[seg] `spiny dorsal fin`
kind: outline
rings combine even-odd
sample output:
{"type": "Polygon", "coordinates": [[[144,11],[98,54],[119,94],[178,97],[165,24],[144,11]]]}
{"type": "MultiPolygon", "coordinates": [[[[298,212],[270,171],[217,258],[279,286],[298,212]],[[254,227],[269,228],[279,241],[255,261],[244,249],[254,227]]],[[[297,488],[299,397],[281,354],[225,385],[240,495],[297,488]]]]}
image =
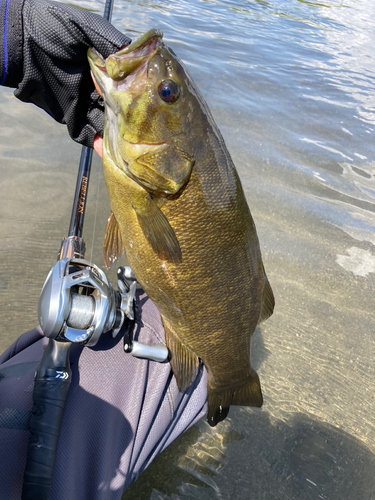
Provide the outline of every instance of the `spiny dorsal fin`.
{"type": "Polygon", "coordinates": [[[166,344],[171,354],[170,364],[174,375],[175,375],[179,391],[183,394],[197,376],[199,365],[199,359],[197,355],[186,346],[182,344],[178,337],[170,330],[163,320],[166,338],[166,344]]]}
{"type": "Polygon", "coordinates": [[[119,259],[123,253],[124,249],[118,224],[112,211],[109,217],[106,228],[103,248],[103,252],[104,262],[107,269],[110,269],[119,259]]]}
{"type": "Polygon", "coordinates": [[[154,250],[162,260],[167,260],[176,263],[181,262],[182,258],[181,250],[175,233],[168,220],[152,198],[148,196],[144,201],[146,201],[140,206],[133,206],[138,218],[139,223],[146,237],[154,250]]]}
{"type": "Polygon", "coordinates": [[[266,276],[265,277],[265,283],[263,291],[263,297],[261,313],[259,319],[258,324],[270,317],[272,314],[274,309],[275,303],[274,295],[268,280],[266,276]]]}

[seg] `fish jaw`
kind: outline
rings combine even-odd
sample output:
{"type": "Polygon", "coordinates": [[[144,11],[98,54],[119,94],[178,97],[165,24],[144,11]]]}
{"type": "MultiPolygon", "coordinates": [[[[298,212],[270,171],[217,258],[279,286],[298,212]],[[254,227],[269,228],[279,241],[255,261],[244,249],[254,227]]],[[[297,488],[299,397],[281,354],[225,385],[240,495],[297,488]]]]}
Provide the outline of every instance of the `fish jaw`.
{"type": "Polygon", "coordinates": [[[116,81],[120,81],[127,77],[141,65],[156,48],[162,42],[163,33],[159,30],[153,29],[150,30],[140,38],[131,44],[127,46],[118,52],[109,56],[106,61],[106,69],[109,76],[116,81]]]}
{"type": "Polygon", "coordinates": [[[93,48],[88,48],[88,60],[93,76],[101,91],[106,105],[113,106],[113,100],[110,94],[117,91],[123,94],[130,94],[134,97],[135,94],[141,93],[143,89],[141,84],[146,82],[147,76],[147,65],[157,49],[162,43],[162,31],[153,29],[149,31],[138,40],[116,53],[111,55],[106,60],[93,48]]]}
{"type": "Polygon", "coordinates": [[[96,88],[104,99],[104,96],[108,96],[112,88],[112,84],[108,76],[105,63],[105,59],[99,53],[95,48],[89,48],[87,53],[88,61],[90,66],[91,72],[96,88]]]}

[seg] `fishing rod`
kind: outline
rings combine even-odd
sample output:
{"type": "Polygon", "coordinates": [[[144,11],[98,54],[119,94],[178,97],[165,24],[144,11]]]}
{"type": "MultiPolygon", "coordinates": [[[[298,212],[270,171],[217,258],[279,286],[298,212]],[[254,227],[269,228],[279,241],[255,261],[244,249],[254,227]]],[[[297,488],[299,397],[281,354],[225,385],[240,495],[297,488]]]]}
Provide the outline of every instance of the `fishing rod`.
{"type": "MultiPolygon", "coordinates": [[[[71,346],[76,343],[86,346],[96,345],[102,334],[111,331],[114,338],[120,331],[124,334],[124,351],[138,357],[163,362],[168,358],[168,349],[162,344],[150,346],[134,341],[131,337],[135,322],[135,307],[134,300],[137,282],[129,267],[120,267],[117,272],[118,282],[118,290],[114,290],[104,271],[94,264],[85,260],[85,243],[82,236],[92,158],[92,149],[83,145],[81,154],[68,237],[63,238],[57,261],[48,274],[40,294],[38,313],[40,325],[44,335],[49,339],[44,351],[41,361],[35,373],[33,395],[33,408],[29,426],[30,432],[22,491],[22,500],[48,500],[50,491],[62,421],[72,375],[69,358],[71,346]]],[[[114,0],[106,0],[103,16],[107,21],[111,20],[114,0]]]]}

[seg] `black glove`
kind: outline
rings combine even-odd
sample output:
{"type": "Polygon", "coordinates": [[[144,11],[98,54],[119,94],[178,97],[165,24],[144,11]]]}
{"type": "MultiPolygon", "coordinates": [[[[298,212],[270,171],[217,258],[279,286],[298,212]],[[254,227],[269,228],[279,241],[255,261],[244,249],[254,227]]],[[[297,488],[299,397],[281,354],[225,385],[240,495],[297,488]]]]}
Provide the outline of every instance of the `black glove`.
{"type": "MultiPolygon", "coordinates": [[[[4,85],[17,87],[14,93],[16,97],[25,102],[31,102],[42,108],[57,121],[67,125],[70,136],[77,142],[92,147],[94,137],[97,132],[102,136],[104,123],[104,108],[102,100],[95,89],[90,74],[90,70],[87,59],[87,49],[93,46],[105,58],[131,42],[128,37],[122,34],[100,16],[68,5],[47,0],[24,0],[22,12],[22,30],[23,34],[22,61],[18,62],[19,66],[12,64],[13,71],[5,80],[4,85]]],[[[20,5],[19,0],[13,0],[14,4],[20,5]]]]}

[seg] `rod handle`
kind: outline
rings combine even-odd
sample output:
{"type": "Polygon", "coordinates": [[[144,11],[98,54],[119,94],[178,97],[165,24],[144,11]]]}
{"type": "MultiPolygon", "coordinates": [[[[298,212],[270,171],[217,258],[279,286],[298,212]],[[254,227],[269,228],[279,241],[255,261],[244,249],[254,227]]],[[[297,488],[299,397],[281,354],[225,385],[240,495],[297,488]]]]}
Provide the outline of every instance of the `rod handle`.
{"type": "Polygon", "coordinates": [[[22,491],[22,500],[48,500],[51,486],[62,420],[71,380],[71,371],[69,365],[69,352],[71,344],[58,342],[50,339],[36,373],[33,394],[33,408],[30,423],[30,435],[27,453],[27,458],[22,491]]]}

